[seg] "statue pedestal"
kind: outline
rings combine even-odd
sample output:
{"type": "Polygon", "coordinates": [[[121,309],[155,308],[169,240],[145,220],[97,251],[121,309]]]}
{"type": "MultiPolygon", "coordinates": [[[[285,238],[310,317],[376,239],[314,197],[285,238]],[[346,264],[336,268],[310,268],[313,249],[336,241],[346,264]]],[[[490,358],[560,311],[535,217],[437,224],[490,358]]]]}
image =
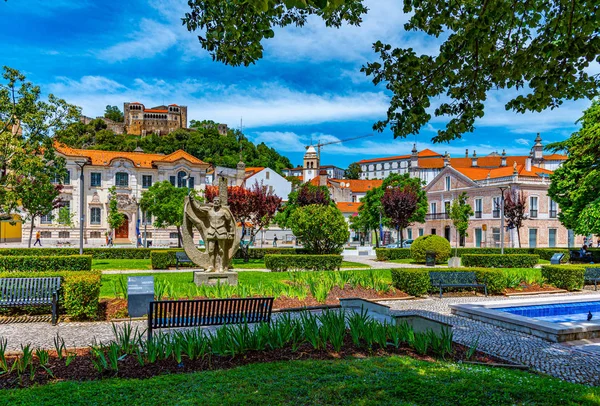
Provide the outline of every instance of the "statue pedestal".
{"type": "Polygon", "coordinates": [[[209,273],[202,271],[194,271],[194,282],[197,286],[206,285],[215,285],[218,283],[222,284],[237,285],[238,283],[238,276],[237,272],[225,272],[219,273],[213,272],[209,273]]]}

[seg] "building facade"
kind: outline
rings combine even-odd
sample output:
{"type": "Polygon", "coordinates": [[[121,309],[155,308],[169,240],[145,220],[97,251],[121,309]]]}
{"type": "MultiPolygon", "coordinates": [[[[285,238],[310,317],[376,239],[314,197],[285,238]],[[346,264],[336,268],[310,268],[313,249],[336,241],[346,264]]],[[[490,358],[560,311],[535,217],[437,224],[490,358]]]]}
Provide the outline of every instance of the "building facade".
{"type": "Polygon", "coordinates": [[[187,128],[187,107],[173,104],[167,106],[163,105],[150,108],[147,109],[144,105],[138,102],[134,102],[130,103],[126,102],[123,109],[124,115],[125,132],[128,134],[144,136],[154,133],[160,135],[168,134],[178,129],[187,128]]]}

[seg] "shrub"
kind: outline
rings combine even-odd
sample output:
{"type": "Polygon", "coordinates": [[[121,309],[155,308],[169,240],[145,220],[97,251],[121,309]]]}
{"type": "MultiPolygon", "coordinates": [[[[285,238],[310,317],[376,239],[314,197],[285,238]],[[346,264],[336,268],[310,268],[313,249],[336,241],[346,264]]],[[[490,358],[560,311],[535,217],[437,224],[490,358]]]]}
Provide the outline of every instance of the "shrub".
{"type": "Polygon", "coordinates": [[[289,219],[289,223],[293,232],[302,242],[307,252],[311,254],[337,254],[341,253],[343,245],[348,241],[350,234],[348,229],[348,225],[342,213],[337,207],[318,205],[309,205],[295,209],[289,219]]]}
{"type": "Polygon", "coordinates": [[[315,271],[337,270],[341,267],[342,261],[342,255],[267,255],[264,257],[266,268],[272,271],[277,272],[304,270],[315,271]]]}
{"type": "Polygon", "coordinates": [[[395,248],[391,249],[385,248],[378,248],[374,251],[376,251],[377,261],[384,261],[400,259],[407,259],[411,258],[411,252],[410,248],[395,248]]]}
{"type": "Polygon", "coordinates": [[[425,263],[426,255],[426,251],[432,251],[436,253],[436,263],[443,263],[447,261],[450,256],[451,250],[450,243],[443,237],[435,235],[425,235],[420,237],[419,237],[412,243],[410,248],[412,257],[416,262],[425,263]]]}
{"type": "Polygon", "coordinates": [[[21,278],[44,277],[61,277],[61,288],[59,292],[59,310],[64,312],[69,316],[75,319],[95,319],[98,315],[101,280],[101,271],[80,272],[62,271],[30,272],[5,272],[0,272],[0,278],[21,278]]]}
{"type": "Polygon", "coordinates": [[[500,268],[532,268],[539,262],[539,255],[525,254],[507,254],[503,255],[491,254],[462,254],[462,264],[467,267],[477,267],[500,268]]]}
{"type": "MultiPolygon", "coordinates": [[[[90,255],[96,259],[149,259],[152,249],[148,248],[84,248],[83,255],[90,255]]],[[[2,248],[0,251],[0,256],[54,256],[79,255],[79,248],[2,248]]]]}
{"type": "Polygon", "coordinates": [[[586,266],[568,265],[544,265],[542,268],[542,275],[548,283],[558,288],[570,291],[582,289],[584,284],[584,275],[586,266]]]}
{"type": "MultiPolygon", "coordinates": [[[[249,259],[263,259],[265,255],[293,255],[299,253],[304,250],[300,249],[290,248],[250,248],[248,251],[249,259]]],[[[242,251],[238,250],[233,258],[239,259],[243,259],[242,251]]]]}
{"type": "Polygon", "coordinates": [[[73,255],[71,256],[0,256],[0,271],[29,271],[33,272],[56,271],[90,271],[92,259],[91,255],[73,255]]]}
{"type": "MultiPolygon", "coordinates": [[[[415,296],[419,296],[429,292],[433,292],[437,291],[430,285],[429,272],[433,270],[430,268],[399,268],[391,270],[392,276],[392,282],[394,287],[408,294],[415,296]]],[[[463,268],[435,268],[435,272],[475,272],[478,283],[486,283],[488,292],[492,294],[501,294],[506,287],[506,279],[504,273],[499,269],[473,268],[466,270],[463,268]]]]}

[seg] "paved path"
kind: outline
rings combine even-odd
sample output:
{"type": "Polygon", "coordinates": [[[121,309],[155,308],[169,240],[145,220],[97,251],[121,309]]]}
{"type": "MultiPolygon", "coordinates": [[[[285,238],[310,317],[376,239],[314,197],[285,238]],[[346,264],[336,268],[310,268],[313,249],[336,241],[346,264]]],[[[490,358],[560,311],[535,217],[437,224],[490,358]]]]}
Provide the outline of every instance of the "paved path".
{"type": "MultiPolygon", "coordinates": [[[[422,268],[426,266],[423,264],[415,264],[397,263],[386,261],[377,261],[375,256],[344,256],[344,260],[347,261],[355,262],[367,265],[375,269],[384,269],[407,268],[422,268]]],[[[447,268],[447,265],[436,265],[435,268],[447,268]]]]}

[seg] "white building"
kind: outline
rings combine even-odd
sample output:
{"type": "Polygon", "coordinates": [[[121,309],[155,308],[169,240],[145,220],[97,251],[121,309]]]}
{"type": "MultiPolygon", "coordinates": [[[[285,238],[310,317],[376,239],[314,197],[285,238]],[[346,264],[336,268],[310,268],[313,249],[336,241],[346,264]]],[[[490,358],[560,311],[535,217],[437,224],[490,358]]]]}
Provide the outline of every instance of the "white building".
{"type": "Polygon", "coordinates": [[[275,171],[269,168],[259,167],[250,167],[245,169],[246,175],[244,182],[244,186],[249,189],[257,182],[261,185],[265,186],[277,196],[281,198],[285,201],[292,190],[292,184],[286,179],[275,171]]]}

